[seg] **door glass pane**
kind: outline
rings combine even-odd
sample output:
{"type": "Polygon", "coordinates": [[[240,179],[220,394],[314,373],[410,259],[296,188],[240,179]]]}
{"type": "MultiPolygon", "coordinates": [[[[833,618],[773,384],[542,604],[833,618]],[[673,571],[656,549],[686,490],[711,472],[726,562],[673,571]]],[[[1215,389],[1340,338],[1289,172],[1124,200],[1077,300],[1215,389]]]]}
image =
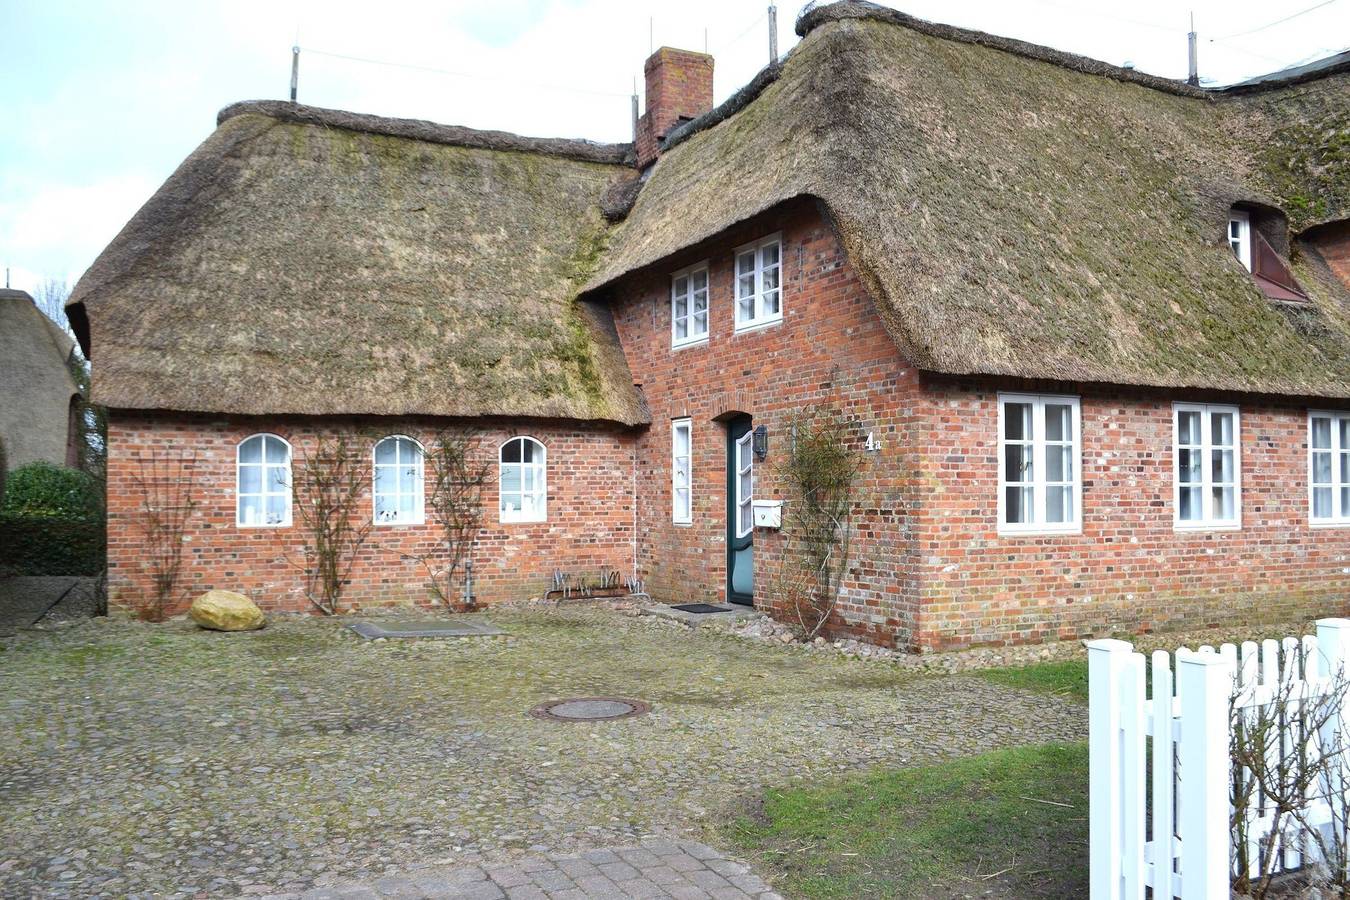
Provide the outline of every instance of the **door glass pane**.
{"type": "Polygon", "coordinates": [[[1332,489],[1328,487],[1322,487],[1313,489],[1313,518],[1329,518],[1333,517],[1332,503],[1333,495],[1332,489]]]}

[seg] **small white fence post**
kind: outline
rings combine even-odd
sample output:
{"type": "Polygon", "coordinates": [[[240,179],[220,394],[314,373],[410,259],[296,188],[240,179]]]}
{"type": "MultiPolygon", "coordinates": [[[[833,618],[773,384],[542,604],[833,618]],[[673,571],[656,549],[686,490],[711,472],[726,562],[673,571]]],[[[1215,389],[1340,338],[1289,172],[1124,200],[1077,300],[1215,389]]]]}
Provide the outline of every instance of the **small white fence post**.
{"type": "Polygon", "coordinates": [[[1182,733],[1178,748],[1179,788],[1185,799],[1177,829],[1181,844],[1180,870],[1183,900],[1226,900],[1230,897],[1229,722],[1229,698],[1234,685],[1234,661],[1220,654],[1177,651],[1177,681],[1182,733]]]}
{"type": "Polygon", "coordinates": [[[1124,896],[1121,848],[1124,836],[1123,746],[1122,711],[1124,699],[1121,687],[1126,667],[1133,648],[1128,642],[1111,639],[1086,641],[1089,665],[1090,818],[1090,895],[1093,900],[1118,900],[1124,896]]]}

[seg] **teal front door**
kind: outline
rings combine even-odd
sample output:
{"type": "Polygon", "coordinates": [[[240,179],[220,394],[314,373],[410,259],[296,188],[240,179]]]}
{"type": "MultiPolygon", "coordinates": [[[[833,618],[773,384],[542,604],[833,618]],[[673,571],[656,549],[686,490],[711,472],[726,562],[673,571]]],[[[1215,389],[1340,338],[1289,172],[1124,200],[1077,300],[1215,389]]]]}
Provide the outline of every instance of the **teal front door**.
{"type": "Polygon", "coordinates": [[[753,530],[752,505],[754,478],[753,468],[752,421],[749,416],[740,416],[728,422],[727,463],[727,533],[728,585],[727,597],[730,603],[753,605],[753,530]]]}

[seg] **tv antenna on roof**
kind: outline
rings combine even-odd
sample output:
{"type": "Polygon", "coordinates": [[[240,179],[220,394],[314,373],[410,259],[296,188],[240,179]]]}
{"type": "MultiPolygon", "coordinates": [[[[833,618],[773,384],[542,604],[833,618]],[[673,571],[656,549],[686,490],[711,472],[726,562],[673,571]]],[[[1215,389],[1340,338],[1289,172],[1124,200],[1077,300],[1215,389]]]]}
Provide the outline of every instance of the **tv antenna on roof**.
{"type": "Polygon", "coordinates": [[[1193,86],[1199,86],[1197,47],[1197,36],[1194,23],[1193,10],[1190,15],[1190,30],[1188,34],[1188,72],[1187,83],[1193,86]]]}

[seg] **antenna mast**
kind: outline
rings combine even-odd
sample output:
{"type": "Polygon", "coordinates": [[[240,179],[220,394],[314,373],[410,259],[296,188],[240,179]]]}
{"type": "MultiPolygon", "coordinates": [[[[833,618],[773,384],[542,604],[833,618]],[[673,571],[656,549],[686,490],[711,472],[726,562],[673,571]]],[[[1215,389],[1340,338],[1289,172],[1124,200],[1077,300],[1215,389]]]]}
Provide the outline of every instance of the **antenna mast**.
{"type": "Polygon", "coordinates": [[[769,51],[769,59],[771,65],[778,61],[777,38],[777,14],[776,5],[771,4],[768,9],[769,51]]]}
{"type": "Polygon", "coordinates": [[[1187,83],[1193,86],[1199,86],[1197,46],[1197,35],[1194,24],[1194,15],[1192,11],[1190,19],[1191,25],[1188,35],[1188,72],[1187,83]]]}
{"type": "Polygon", "coordinates": [[[300,55],[300,48],[297,43],[292,48],[292,64],[290,86],[290,101],[293,103],[297,102],[298,80],[298,75],[300,55]]]}

